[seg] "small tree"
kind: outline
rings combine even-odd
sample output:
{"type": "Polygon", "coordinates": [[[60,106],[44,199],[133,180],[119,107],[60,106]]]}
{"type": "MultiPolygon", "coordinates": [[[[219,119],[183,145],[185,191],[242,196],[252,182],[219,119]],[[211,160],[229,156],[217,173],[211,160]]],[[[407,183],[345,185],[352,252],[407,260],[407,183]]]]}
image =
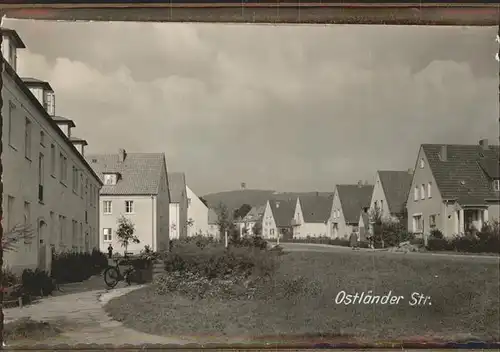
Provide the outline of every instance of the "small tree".
{"type": "Polygon", "coordinates": [[[126,255],[129,244],[133,243],[137,244],[141,242],[135,234],[135,226],[132,221],[124,216],[122,216],[117,221],[118,225],[118,229],[116,231],[117,236],[120,243],[125,249],[125,255],[126,255]]]}
{"type": "Polygon", "coordinates": [[[217,216],[218,216],[217,221],[218,229],[223,239],[224,236],[226,231],[228,231],[232,222],[231,221],[229,217],[229,213],[227,207],[222,203],[220,203],[216,210],[217,216]]]}

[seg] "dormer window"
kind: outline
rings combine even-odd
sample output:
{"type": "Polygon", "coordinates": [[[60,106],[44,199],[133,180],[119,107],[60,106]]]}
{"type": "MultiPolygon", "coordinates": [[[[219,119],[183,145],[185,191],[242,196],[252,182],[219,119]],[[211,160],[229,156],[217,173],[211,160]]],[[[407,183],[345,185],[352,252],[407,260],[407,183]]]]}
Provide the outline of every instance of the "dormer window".
{"type": "Polygon", "coordinates": [[[54,93],[49,91],[45,91],[44,94],[44,102],[43,104],[45,109],[50,116],[54,116],[55,114],[55,97],[54,93]]]}
{"type": "Polygon", "coordinates": [[[11,41],[9,44],[9,63],[16,72],[17,69],[17,49],[13,43],[11,41]]]}
{"type": "Polygon", "coordinates": [[[104,184],[107,185],[116,185],[117,181],[117,174],[105,174],[104,177],[104,184]]]}
{"type": "Polygon", "coordinates": [[[493,181],[493,189],[498,192],[499,190],[500,192],[500,179],[497,179],[493,181]]]}

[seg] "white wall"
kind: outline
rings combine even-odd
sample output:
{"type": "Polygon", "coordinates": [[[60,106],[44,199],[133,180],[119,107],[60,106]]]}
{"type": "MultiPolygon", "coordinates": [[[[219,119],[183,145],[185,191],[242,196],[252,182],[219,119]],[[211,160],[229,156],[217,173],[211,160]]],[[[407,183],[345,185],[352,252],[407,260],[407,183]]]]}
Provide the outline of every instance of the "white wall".
{"type": "Polygon", "coordinates": [[[180,230],[180,207],[179,203],[170,203],[169,206],[169,227],[170,239],[179,239],[181,231],[180,230]]]}
{"type": "Polygon", "coordinates": [[[327,226],[327,233],[329,237],[336,238],[347,238],[352,232],[352,226],[346,224],[340,200],[338,196],[338,193],[335,189],[334,197],[333,197],[331,214],[327,226]],[[332,225],[334,223],[338,223],[338,229],[337,234],[333,234],[332,225]]]}
{"type": "Polygon", "coordinates": [[[188,236],[194,236],[198,234],[207,235],[209,231],[208,222],[208,208],[190,188],[186,185],[186,192],[188,200],[190,200],[190,204],[188,204],[187,215],[188,222],[191,218],[192,222],[192,226],[188,226],[188,236]]]}
{"type": "Polygon", "coordinates": [[[125,249],[121,245],[116,235],[116,231],[118,227],[118,219],[123,215],[132,221],[135,227],[135,235],[140,239],[140,244],[130,244],[127,250],[128,252],[139,253],[147,245],[156,251],[157,233],[157,219],[156,215],[157,203],[157,196],[114,196],[100,195],[100,207],[101,211],[100,218],[100,245],[101,251],[106,252],[110,242],[114,251],[123,254],[125,249]],[[112,242],[105,241],[103,236],[105,228],[112,228],[112,242]],[[125,201],[133,201],[133,214],[125,214],[125,201]],[[112,207],[112,214],[104,214],[104,202],[111,201],[112,207]]]}
{"type": "Polygon", "coordinates": [[[4,196],[2,200],[4,212],[3,226],[13,226],[24,221],[24,203],[29,202],[29,222],[35,231],[36,236],[30,244],[20,243],[17,252],[6,252],[4,263],[16,271],[26,268],[35,268],[39,263],[39,258],[45,257],[44,270],[50,269],[50,243],[58,250],[69,250],[74,246],[79,250],[91,249],[98,246],[99,227],[98,192],[101,184],[79,158],[76,151],[56,131],[6,72],[2,72],[3,84],[1,93],[3,100],[2,114],[3,118],[3,153],[2,158],[3,166],[4,196]],[[31,120],[31,152],[28,160],[25,156],[25,117],[31,120]],[[72,182],[72,169],[74,165],[81,171],[79,182],[83,178],[85,185],[88,180],[88,186],[73,191],[72,182]],[[43,204],[39,203],[38,197],[39,175],[39,153],[43,154],[42,182],[43,186],[43,204]],[[60,167],[61,165],[60,152],[67,157],[67,182],[61,183],[60,167]],[[64,225],[61,239],[59,216],[63,216],[67,219],[61,223],[64,225]],[[77,221],[77,234],[72,233],[72,220],[77,221]],[[8,209],[9,196],[14,198],[13,207],[8,209]],[[47,225],[37,232],[37,228],[42,220],[47,225]],[[9,119],[9,108],[11,102],[15,107],[9,119]],[[41,131],[44,131],[44,145],[41,144],[41,131]],[[51,154],[52,144],[55,154],[51,154]],[[89,234],[86,241],[85,233],[89,234]],[[11,134],[9,144],[9,129],[11,134]],[[54,173],[51,165],[55,166],[54,173]]]}
{"type": "Polygon", "coordinates": [[[278,230],[275,222],[270,204],[267,202],[262,221],[263,221],[262,228],[263,228],[263,232],[262,234],[264,238],[269,239],[275,239],[277,238],[278,230]]]}

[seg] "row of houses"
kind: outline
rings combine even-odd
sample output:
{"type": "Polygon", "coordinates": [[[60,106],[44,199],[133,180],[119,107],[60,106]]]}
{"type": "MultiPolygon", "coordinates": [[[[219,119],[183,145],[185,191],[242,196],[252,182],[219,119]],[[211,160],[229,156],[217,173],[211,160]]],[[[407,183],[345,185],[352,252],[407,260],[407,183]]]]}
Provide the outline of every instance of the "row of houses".
{"type": "Polygon", "coordinates": [[[118,218],[124,216],[130,219],[140,240],[140,244],[130,244],[128,251],[137,252],[148,246],[154,250],[167,250],[171,238],[183,238],[196,233],[210,234],[208,208],[187,185],[184,173],[168,172],[164,153],[129,153],[124,149],[105,154],[86,154],[87,140],[75,135],[76,123],[69,117],[56,114],[55,93],[50,83],[34,78],[19,77],[17,70],[18,50],[26,47],[16,31],[2,27],[2,86],[3,150],[2,156],[3,170],[2,224],[5,236],[13,238],[29,231],[30,235],[17,242],[15,248],[5,253],[4,261],[15,273],[27,268],[50,270],[52,255],[55,251],[91,252],[95,248],[105,252],[110,245],[118,252],[122,249],[116,234],[118,218]]]}
{"type": "Polygon", "coordinates": [[[482,139],[477,145],[423,144],[419,148],[413,169],[392,171],[381,170],[376,172],[374,184],[360,181],[355,184],[338,184],[331,193],[307,193],[298,195],[294,193],[277,193],[262,206],[253,208],[249,216],[240,221],[240,228],[250,228],[261,222],[263,237],[276,240],[277,236],[299,238],[315,237],[346,238],[353,232],[359,232],[363,240],[371,231],[375,212],[386,222],[399,222],[408,230],[417,234],[428,234],[433,230],[439,230],[446,237],[465,233],[474,229],[481,229],[486,222],[498,221],[500,212],[500,174],[499,170],[500,150],[499,145],[490,145],[487,139],[482,139]]]}

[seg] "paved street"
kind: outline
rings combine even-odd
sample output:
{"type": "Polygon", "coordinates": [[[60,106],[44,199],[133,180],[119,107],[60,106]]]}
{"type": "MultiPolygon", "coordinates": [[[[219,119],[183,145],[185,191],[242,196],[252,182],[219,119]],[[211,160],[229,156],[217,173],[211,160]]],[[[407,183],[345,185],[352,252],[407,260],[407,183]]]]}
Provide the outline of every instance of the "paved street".
{"type": "Polygon", "coordinates": [[[303,252],[310,252],[337,253],[341,252],[346,253],[351,253],[354,255],[371,255],[375,256],[379,255],[388,256],[386,255],[400,256],[404,256],[408,258],[423,259],[437,259],[441,260],[445,259],[459,261],[470,261],[490,263],[496,262],[500,263],[500,256],[472,255],[452,254],[428,253],[430,252],[420,253],[411,252],[409,253],[384,251],[380,250],[361,249],[358,251],[354,251],[349,247],[339,246],[335,246],[323,244],[295,243],[280,243],[284,250],[292,252],[302,251],[303,252]]]}

